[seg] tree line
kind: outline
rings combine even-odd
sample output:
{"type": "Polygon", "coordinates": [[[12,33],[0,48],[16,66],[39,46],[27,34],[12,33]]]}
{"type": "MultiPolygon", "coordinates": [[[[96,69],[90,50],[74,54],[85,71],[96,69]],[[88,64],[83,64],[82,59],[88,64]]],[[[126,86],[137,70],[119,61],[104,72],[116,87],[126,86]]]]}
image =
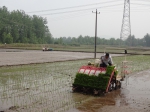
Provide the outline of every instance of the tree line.
{"type": "Polygon", "coordinates": [[[3,6],[4,7],[0,7],[0,43],[34,43],[32,44],[41,43],[51,43],[51,40],[52,36],[48,28],[47,24],[47,20],[44,18],[40,17],[36,15],[31,16],[26,14],[25,13],[24,11],[20,10],[18,10],[8,11],[7,7],[3,6]]]}
{"type": "MultiPolygon", "coordinates": [[[[8,11],[7,7],[3,6],[4,7],[0,7],[0,43],[23,43],[42,44],[53,44],[72,45],[76,46],[85,45],[94,45],[95,41],[95,37],[85,36],[80,35],[79,37],[64,37],[56,38],[52,37],[52,34],[51,34],[47,25],[47,19],[36,15],[31,16],[26,14],[24,11],[20,10],[18,10],[8,11]]],[[[143,38],[140,39],[135,37],[134,35],[130,36],[125,40],[117,39],[113,38],[107,39],[101,37],[97,37],[97,45],[112,45],[116,46],[120,45],[127,46],[143,46],[150,47],[150,34],[146,34],[143,38]]]]}
{"type": "MultiPolygon", "coordinates": [[[[103,38],[99,37],[97,37],[97,45],[107,45],[120,46],[118,45],[125,46],[133,46],[133,47],[137,46],[141,46],[150,47],[150,34],[146,34],[143,38],[139,39],[140,38],[135,38],[135,36],[134,35],[130,36],[126,39],[125,40],[112,38],[108,39],[103,38]]],[[[53,41],[54,44],[59,44],[72,45],[76,46],[85,45],[94,45],[95,43],[95,37],[85,36],[83,37],[81,34],[80,36],[76,38],[77,37],[66,37],[54,38],[53,41]]]]}

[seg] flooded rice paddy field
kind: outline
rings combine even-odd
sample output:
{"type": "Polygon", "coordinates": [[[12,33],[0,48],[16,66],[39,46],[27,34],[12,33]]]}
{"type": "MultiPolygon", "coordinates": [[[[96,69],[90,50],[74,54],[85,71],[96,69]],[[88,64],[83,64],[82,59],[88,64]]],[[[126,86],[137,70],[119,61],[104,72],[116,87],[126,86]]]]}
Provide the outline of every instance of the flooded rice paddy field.
{"type": "MultiPolygon", "coordinates": [[[[150,56],[128,56],[126,60],[133,61],[132,67],[133,73],[127,76],[126,75],[126,80],[122,82],[122,89],[108,93],[104,96],[98,97],[86,95],[79,93],[72,93],[72,84],[74,80],[76,73],[81,65],[86,65],[89,60],[67,61],[63,62],[59,62],[40,64],[25,65],[15,66],[6,66],[0,68],[0,111],[9,112],[68,112],[125,112],[127,111],[132,112],[150,112],[150,86],[149,88],[150,82],[150,70],[142,71],[149,68],[150,60],[150,56]]],[[[114,57],[113,59],[118,69],[121,69],[121,63],[124,59],[124,57],[114,57]]],[[[90,59],[91,63],[94,60],[90,59]]]]}
{"type": "MultiPolygon", "coordinates": [[[[31,64],[36,63],[43,63],[50,62],[63,61],[70,60],[87,59],[92,58],[94,57],[94,53],[90,53],[76,52],[71,52],[55,51],[50,51],[34,50],[27,50],[11,49],[0,49],[0,66],[13,65],[31,64]]],[[[97,53],[97,58],[101,58],[99,57],[103,55],[103,54],[104,53],[97,53]]],[[[122,54],[112,54],[112,56],[122,56],[122,54]]]]}

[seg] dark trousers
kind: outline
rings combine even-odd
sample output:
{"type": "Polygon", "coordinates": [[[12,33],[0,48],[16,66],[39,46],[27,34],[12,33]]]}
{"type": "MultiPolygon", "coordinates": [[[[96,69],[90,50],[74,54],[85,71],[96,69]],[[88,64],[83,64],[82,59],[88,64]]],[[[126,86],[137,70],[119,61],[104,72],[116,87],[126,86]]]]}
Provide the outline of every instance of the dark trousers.
{"type": "MultiPolygon", "coordinates": [[[[104,63],[102,63],[101,62],[100,67],[106,67],[108,66],[104,63]]],[[[109,63],[107,63],[111,66],[113,64],[109,63]]]]}

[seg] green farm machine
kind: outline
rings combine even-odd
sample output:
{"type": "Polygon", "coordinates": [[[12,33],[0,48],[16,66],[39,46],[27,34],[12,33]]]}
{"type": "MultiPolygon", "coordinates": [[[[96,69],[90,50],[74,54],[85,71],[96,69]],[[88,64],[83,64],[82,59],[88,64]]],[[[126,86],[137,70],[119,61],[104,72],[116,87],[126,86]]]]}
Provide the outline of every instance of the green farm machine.
{"type": "Polygon", "coordinates": [[[105,93],[110,92],[114,90],[120,89],[121,87],[121,80],[122,78],[118,75],[118,71],[115,66],[109,66],[105,68],[101,67],[99,67],[92,65],[85,65],[87,66],[82,66],[78,71],[74,80],[73,86],[72,88],[73,92],[81,92],[86,94],[101,95],[105,93]]]}

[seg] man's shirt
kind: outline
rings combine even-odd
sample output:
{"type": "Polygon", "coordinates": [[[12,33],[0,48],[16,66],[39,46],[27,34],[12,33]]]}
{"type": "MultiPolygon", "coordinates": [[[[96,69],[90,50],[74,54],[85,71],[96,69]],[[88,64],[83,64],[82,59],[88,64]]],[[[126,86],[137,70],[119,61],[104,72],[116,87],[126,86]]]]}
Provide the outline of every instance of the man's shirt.
{"type": "Polygon", "coordinates": [[[101,58],[101,61],[107,65],[108,65],[110,64],[108,63],[113,64],[113,62],[111,56],[110,56],[106,59],[105,55],[104,57],[103,55],[101,58]]]}

